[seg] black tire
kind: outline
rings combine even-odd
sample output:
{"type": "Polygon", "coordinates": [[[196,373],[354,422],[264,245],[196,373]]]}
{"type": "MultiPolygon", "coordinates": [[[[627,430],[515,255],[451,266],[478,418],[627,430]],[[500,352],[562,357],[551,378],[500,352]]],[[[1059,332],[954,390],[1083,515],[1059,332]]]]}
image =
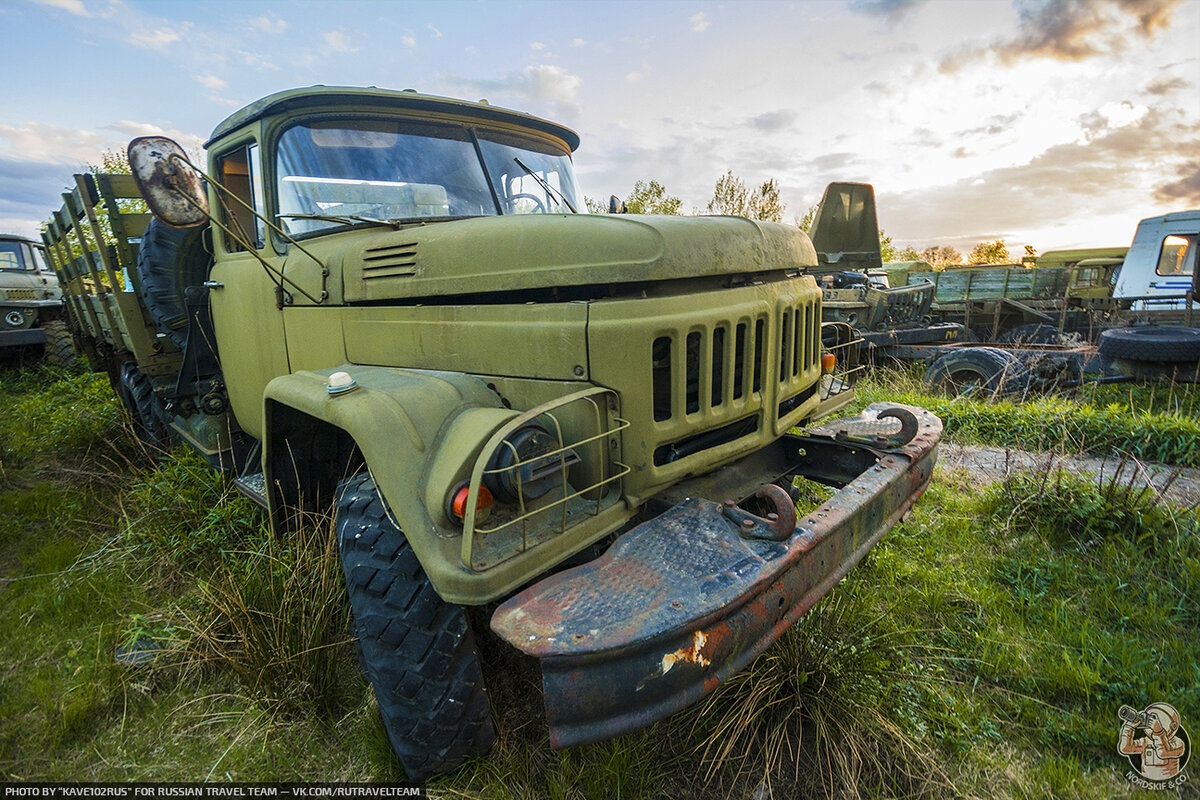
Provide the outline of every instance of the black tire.
{"type": "Polygon", "coordinates": [[[982,391],[991,394],[1008,394],[1024,391],[1029,385],[1031,376],[1016,357],[1006,351],[989,347],[952,348],[937,358],[927,369],[925,377],[930,384],[958,394],[970,394],[982,391]]]}
{"type": "Polygon", "coordinates": [[[1135,361],[1168,362],[1173,363],[1200,361],[1200,328],[1165,326],[1135,327],[1111,328],[1100,333],[1098,348],[1100,354],[1111,358],[1135,361]]]}
{"type": "Polygon", "coordinates": [[[151,455],[156,455],[164,452],[170,448],[171,440],[169,431],[158,412],[158,401],[153,391],[153,387],[148,377],[139,371],[133,363],[125,363],[121,375],[121,388],[122,398],[130,414],[135,434],[138,440],[151,455]]]}
{"type": "Polygon", "coordinates": [[[186,289],[191,286],[200,286],[207,278],[212,262],[211,255],[205,250],[203,238],[205,227],[175,229],[152,217],[141,240],[136,268],[140,284],[140,292],[149,314],[164,335],[182,351],[185,347],[189,323],[185,297],[186,289]]]}
{"type": "Polygon", "coordinates": [[[1034,323],[1017,326],[998,337],[997,342],[1004,344],[1046,344],[1055,345],[1060,344],[1060,337],[1057,326],[1043,323],[1034,323]]]}
{"type": "Polygon", "coordinates": [[[444,602],[435,591],[402,532],[394,525],[369,473],[348,478],[339,487],[336,508],[336,531],[360,649],[360,660],[375,691],[381,716],[391,744],[409,779],[416,781],[459,765],[467,756],[487,752],[496,737],[473,634],[463,607],[444,602]]]}
{"type": "Polygon", "coordinates": [[[67,367],[75,362],[77,355],[72,335],[63,321],[59,320],[46,321],[41,327],[47,337],[44,344],[43,357],[47,363],[56,366],[67,367]]]}

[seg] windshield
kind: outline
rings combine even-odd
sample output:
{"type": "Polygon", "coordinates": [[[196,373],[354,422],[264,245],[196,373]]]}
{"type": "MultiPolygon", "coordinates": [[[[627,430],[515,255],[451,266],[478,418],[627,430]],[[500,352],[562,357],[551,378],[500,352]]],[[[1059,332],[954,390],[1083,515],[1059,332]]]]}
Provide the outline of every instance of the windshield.
{"type": "Polygon", "coordinates": [[[0,269],[28,269],[25,262],[25,254],[23,242],[8,240],[4,240],[0,242],[0,269]]]}
{"type": "Polygon", "coordinates": [[[280,215],[288,233],[299,234],[371,220],[410,220],[526,213],[567,213],[581,207],[569,156],[537,141],[437,123],[377,120],[342,120],[298,124],[283,132],[277,150],[277,182],[280,215]]]}

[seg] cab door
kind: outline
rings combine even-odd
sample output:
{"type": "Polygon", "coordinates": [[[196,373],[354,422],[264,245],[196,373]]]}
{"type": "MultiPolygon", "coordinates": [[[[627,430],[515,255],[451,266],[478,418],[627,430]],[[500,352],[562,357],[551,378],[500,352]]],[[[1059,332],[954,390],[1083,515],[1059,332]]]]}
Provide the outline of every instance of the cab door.
{"type": "MultiPolygon", "coordinates": [[[[276,280],[259,259],[265,260],[278,273],[284,262],[268,245],[264,226],[251,212],[216,188],[210,188],[210,204],[214,218],[222,224],[214,227],[214,265],[209,278],[209,297],[220,362],[232,409],[240,427],[257,438],[262,438],[263,392],[268,381],[290,372],[284,332],[283,315],[277,305],[276,280]]],[[[230,145],[213,159],[217,179],[230,194],[263,214],[262,172],[258,145],[251,139],[230,145]]]]}

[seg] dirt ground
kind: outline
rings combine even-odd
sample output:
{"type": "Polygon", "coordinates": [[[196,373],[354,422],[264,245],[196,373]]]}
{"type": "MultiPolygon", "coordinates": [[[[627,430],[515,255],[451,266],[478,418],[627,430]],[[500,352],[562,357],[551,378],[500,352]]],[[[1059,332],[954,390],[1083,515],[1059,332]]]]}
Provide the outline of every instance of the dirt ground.
{"type": "Polygon", "coordinates": [[[1085,476],[1092,476],[1104,481],[1112,480],[1115,474],[1122,484],[1132,484],[1139,487],[1149,485],[1163,493],[1169,502],[1187,508],[1200,504],[1200,470],[1140,461],[1132,458],[1102,457],[1030,452],[1007,448],[963,445],[943,441],[939,447],[938,464],[946,468],[970,470],[981,484],[1000,480],[1014,471],[1043,469],[1047,466],[1085,476]]]}

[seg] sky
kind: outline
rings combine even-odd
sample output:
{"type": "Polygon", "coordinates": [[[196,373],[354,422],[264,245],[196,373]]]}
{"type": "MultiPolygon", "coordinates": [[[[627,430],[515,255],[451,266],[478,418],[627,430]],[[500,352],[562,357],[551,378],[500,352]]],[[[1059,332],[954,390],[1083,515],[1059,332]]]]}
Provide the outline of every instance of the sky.
{"type": "Polygon", "coordinates": [[[1141,217],[1200,207],[1200,0],[830,0],[703,2],[699,0],[522,2],[358,0],[187,0],[0,0],[0,42],[6,55],[0,117],[0,231],[34,236],[77,171],[139,135],[166,133],[194,151],[231,112],[271,92],[307,85],[372,85],[489,102],[553,119],[576,130],[583,140],[574,161],[585,194],[598,200],[629,195],[636,180],[657,180],[690,211],[703,214],[717,180],[727,169],[750,185],[777,178],[789,223],[800,219],[831,180],[866,181],[875,186],[880,224],[897,246],[949,245],[966,252],[977,242],[1003,238],[1012,250],[1128,244],[1141,217]]]}

